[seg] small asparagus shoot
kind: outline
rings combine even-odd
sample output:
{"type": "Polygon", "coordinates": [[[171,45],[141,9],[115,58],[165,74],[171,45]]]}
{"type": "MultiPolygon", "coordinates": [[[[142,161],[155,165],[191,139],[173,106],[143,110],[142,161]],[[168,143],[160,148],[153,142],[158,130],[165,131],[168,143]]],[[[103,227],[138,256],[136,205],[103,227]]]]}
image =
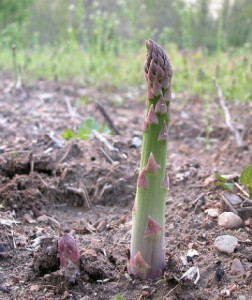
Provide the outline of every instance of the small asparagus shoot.
{"type": "Polygon", "coordinates": [[[142,280],[158,278],[162,273],[165,266],[165,251],[164,238],[165,216],[165,207],[166,197],[169,185],[166,168],[169,116],[169,110],[171,94],[171,87],[172,69],[166,54],[164,50],[157,44],[153,41],[149,39],[146,43],[147,51],[147,58],[144,68],[147,85],[147,111],[143,123],[143,141],[141,153],[140,170],[137,182],[136,196],[132,214],[133,221],[132,228],[130,259],[128,266],[128,271],[136,277],[142,280]]]}
{"type": "Polygon", "coordinates": [[[60,265],[61,269],[63,269],[65,277],[71,282],[75,282],[76,278],[76,276],[80,271],[79,267],[80,261],[80,256],[78,248],[75,240],[69,233],[65,232],[61,238],[58,243],[58,250],[60,258],[60,265]]]}

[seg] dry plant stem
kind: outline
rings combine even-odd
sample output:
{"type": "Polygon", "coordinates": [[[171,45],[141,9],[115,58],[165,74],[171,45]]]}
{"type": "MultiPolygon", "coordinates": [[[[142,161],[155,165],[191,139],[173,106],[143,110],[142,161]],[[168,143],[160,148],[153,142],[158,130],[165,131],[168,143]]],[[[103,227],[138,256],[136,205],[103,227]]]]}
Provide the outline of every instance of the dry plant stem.
{"type": "Polygon", "coordinates": [[[236,181],[234,184],[240,191],[242,193],[249,199],[249,194],[244,190],[242,186],[240,186],[236,181]]]}
{"type": "Polygon", "coordinates": [[[165,205],[168,187],[168,180],[166,172],[167,144],[168,139],[169,109],[171,92],[170,87],[172,74],[172,70],[166,54],[161,47],[151,40],[146,41],[147,53],[147,59],[145,65],[145,75],[147,83],[147,112],[143,124],[143,140],[141,156],[139,176],[137,182],[137,188],[135,202],[132,214],[133,220],[131,246],[131,254],[128,268],[130,273],[136,277],[142,279],[156,278],[161,275],[164,269],[165,259],[164,231],[165,221],[165,205]]]}
{"type": "Polygon", "coordinates": [[[120,132],[119,131],[115,126],[112,120],[109,115],[106,111],[105,109],[100,102],[96,101],[95,102],[97,108],[101,113],[105,119],[108,125],[112,132],[114,132],[115,135],[120,135],[120,132]]]}
{"type": "Polygon", "coordinates": [[[113,146],[104,136],[97,131],[96,130],[92,130],[92,132],[95,138],[105,145],[110,151],[113,151],[118,152],[118,149],[113,146]]]}
{"type": "Polygon", "coordinates": [[[239,148],[244,146],[242,137],[240,133],[234,125],[232,121],[230,113],[228,108],[225,103],[225,99],[224,98],[223,93],[218,83],[213,78],[213,83],[216,89],[218,94],[218,98],[220,106],[224,112],[225,118],[226,123],[230,130],[230,131],[234,133],[237,146],[239,148]]]}
{"type": "Polygon", "coordinates": [[[72,105],[68,97],[64,97],[65,102],[67,107],[68,112],[70,116],[75,116],[76,113],[72,106],[72,105]]]}
{"type": "Polygon", "coordinates": [[[15,85],[15,87],[18,79],[18,70],[17,66],[16,53],[16,46],[14,43],[12,46],[12,53],[13,67],[14,71],[15,85]]]}

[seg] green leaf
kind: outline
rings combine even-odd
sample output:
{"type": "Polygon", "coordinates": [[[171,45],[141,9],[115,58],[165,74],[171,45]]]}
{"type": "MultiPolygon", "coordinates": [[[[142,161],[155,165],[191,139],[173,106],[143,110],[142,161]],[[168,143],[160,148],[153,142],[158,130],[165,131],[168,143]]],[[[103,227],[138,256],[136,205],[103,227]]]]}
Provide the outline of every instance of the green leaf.
{"type": "Polygon", "coordinates": [[[80,98],[82,104],[86,105],[90,103],[91,102],[89,98],[86,96],[84,96],[80,98]]]}
{"type": "Polygon", "coordinates": [[[120,295],[116,295],[112,300],[124,300],[124,297],[120,295]]]}
{"type": "Polygon", "coordinates": [[[79,127],[81,128],[78,128],[77,133],[78,138],[83,139],[81,140],[86,140],[90,137],[90,133],[91,133],[89,129],[83,127],[79,127]]]}
{"type": "Polygon", "coordinates": [[[82,140],[86,140],[90,138],[92,133],[92,130],[95,130],[101,133],[109,133],[110,131],[108,126],[107,125],[103,126],[98,123],[95,119],[91,117],[87,117],[78,128],[76,135],[73,131],[69,129],[65,129],[63,133],[62,132],[62,137],[66,140],[68,140],[72,138],[76,138],[77,137],[82,140]]]}
{"type": "Polygon", "coordinates": [[[233,184],[231,183],[223,182],[220,181],[216,182],[216,185],[221,187],[228,191],[233,193],[234,191],[233,184]]]}
{"type": "Polygon", "coordinates": [[[248,187],[249,195],[249,196],[252,200],[252,187],[248,187]]]}
{"type": "Polygon", "coordinates": [[[223,183],[227,182],[227,179],[223,177],[218,173],[216,173],[215,176],[215,178],[221,182],[225,182],[223,183]]]}
{"type": "Polygon", "coordinates": [[[252,165],[250,165],[243,169],[243,170],[240,176],[240,182],[244,185],[252,188],[252,165]]]}
{"type": "Polygon", "coordinates": [[[83,122],[80,127],[80,129],[88,129],[89,131],[94,130],[92,129],[98,130],[100,126],[98,122],[97,122],[91,117],[87,117],[83,122]]]}
{"type": "Polygon", "coordinates": [[[63,135],[61,135],[63,139],[68,140],[69,140],[76,137],[75,133],[70,129],[65,129],[62,134],[63,135]]]}

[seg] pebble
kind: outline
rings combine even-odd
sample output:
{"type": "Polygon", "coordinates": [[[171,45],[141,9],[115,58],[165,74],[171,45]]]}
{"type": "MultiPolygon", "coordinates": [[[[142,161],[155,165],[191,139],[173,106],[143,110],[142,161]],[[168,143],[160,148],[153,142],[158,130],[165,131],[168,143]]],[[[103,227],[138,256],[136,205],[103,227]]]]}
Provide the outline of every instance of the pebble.
{"type": "Polygon", "coordinates": [[[243,295],[239,295],[238,300],[246,300],[247,298],[243,295]]]}
{"type": "Polygon", "coordinates": [[[235,249],[238,245],[238,240],[236,237],[228,235],[223,235],[217,237],[214,242],[214,246],[221,252],[229,254],[233,253],[235,249]]]}
{"type": "Polygon", "coordinates": [[[44,215],[42,215],[38,217],[37,220],[39,222],[48,222],[48,216],[44,215]]]}
{"type": "Polygon", "coordinates": [[[225,193],[226,198],[227,198],[232,205],[237,205],[242,203],[242,201],[240,197],[235,194],[229,193],[225,193]]]}
{"type": "Polygon", "coordinates": [[[206,209],[204,212],[206,213],[211,217],[215,218],[219,216],[219,210],[216,208],[208,208],[210,209],[206,209]]]}
{"type": "Polygon", "coordinates": [[[224,212],[218,216],[218,222],[219,226],[224,227],[227,229],[234,229],[239,227],[243,224],[243,220],[237,215],[232,212],[224,212]]]}
{"type": "Polygon", "coordinates": [[[133,137],[132,141],[131,142],[129,147],[132,148],[139,148],[142,144],[142,140],[138,137],[133,137]]]}
{"type": "Polygon", "coordinates": [[[235,258],[232,263],[230,271],[230,274],[235,275],[239,275],[244,273],[245,271],[245,270],[241,262],[238,258],[235,258]]]}

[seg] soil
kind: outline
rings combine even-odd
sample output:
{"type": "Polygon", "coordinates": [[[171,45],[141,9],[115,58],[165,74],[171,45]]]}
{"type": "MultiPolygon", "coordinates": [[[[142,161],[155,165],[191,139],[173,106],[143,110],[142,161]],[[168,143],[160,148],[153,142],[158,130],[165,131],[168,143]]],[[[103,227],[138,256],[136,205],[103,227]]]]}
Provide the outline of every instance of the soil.
{"type": "MultiPolygon", "coordinates": [[[[0,299],[80,299],[84,300],[101,299],[113,299],[117,294],[128,300],[153,299],[252,299],[252,217],[249,213],[243,215],[243,225],[237,230],[219,227],[217,218],[208,214],[207,209],[217,209],[219,213],[228,209],[223,202],[224,190],[216,185],[214,172],[231,175],[231,181],[239,184],[238,176],[244,167],[252,162],[252,105],[227,102],[234,122],[243,134],[244,147],[237,148],[234,134],[228,128],[222,111],[214,99],[207,105],[196,97],[177,95],[172,101],[168,167],[170,183],[166,214],[166,268],[162,277],[153,281],[141,282],[127,273],[127,267],[131,230],[131,210],[133,205],[140,152],[140,147],[132,141],[134,137],[141,138],[141,126],[145,104],[139,100],[145,97],[144,88],[124,90],[118,90],[110,86],[93,88],[77,86],[69,82],[65,83],[41,81],[30,87],[13,87],[12,81],[5,77],[0,84],[0,299]],[[112,134],[105,137],[109,145],[92,136],[89,140],[63,140],[61,134],[66,128],[75,129],[81,124],[85,117],[90,116],[101,124],[108,122],[95,102],[99,101],[112,120],[120,135],[112,134]],[[65,230],[75,238],[80,250],[80,272],[72,280],[60,266],[58,251],[58,241],[65,230]],[[215,237],[226,234],[237,237],[239,242],[234,252],[230,255],[219,252],[214,246],[215,237]],[[195,285],[194,279],[180,279],[191,266],[198,267],[200,278],[195,285]],[[181,259],[191,247],[200,254],[184,266],[181,259]],[[243,268],[235,273],[230,268],[235,259],[239,259],[243,268]]],[[[235,187],[235,193],[250,207],[252,202],[245,199],[244,193],[235,187]]]]}

